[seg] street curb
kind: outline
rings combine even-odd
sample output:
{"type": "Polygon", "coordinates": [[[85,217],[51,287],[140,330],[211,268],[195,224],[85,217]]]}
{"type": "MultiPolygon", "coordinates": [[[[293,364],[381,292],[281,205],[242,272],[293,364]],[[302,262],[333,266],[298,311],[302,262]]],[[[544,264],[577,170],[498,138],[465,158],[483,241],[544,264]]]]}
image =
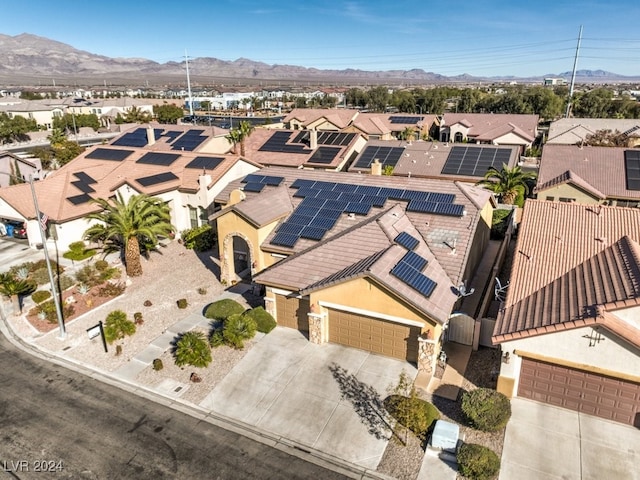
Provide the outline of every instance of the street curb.
{"type": "Polygon", "coordinates": [[[12,345],[33,356],[92,378],[105,384],[112,386],[188,415],[199,420],[225,429],[297,457],[303,460],[352,478],[359,479],[394,480],[392,477],[343,460],[315,449],[304,444],[292,441],[284,437],[276,435],[241,422],[218,414],[181,399],[165,396],[147,387],[116,376],[109,372],[83,364],[73,359],[63,357],[26,341],[14,332],[1,307],[0,310],[0,331],[12,345]]]}

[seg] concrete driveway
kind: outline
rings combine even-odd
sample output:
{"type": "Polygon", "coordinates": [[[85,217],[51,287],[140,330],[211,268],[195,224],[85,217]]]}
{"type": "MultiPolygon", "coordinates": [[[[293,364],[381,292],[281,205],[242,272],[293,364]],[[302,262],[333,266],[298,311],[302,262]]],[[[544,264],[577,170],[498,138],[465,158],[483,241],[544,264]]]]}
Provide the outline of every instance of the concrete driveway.
{"type": "Polygon", "coordinates": [[[512,408],[512,416],[507,426],[501,463],[500,480],[531,480],[560,479],[566,480],[611,479],[640,480],[640,430],[635,428],[569,410],[514,397],[511,402],[512,408]]]}
{"type": "MultiPolygon", "coordinates": [[[[297,330],[279,327],[261,338],[215,389],[200,403],[202,407],[344,460],[371,469],[376,468],[385,450],[390,434],[381,415],[381,400],[385,398],[390,385],[395,385],[402,370],[414,378],[417,370],[408,363],[333,344],[316,345],[311,343],[297,330]]],[[[213,353],[215,369],[215,349],[213,353]]]]}
{"type": "MultiPolygon", "coordinates": [[[[44,260],[44,251],[30,248],[27,240],[23,240],[4,237],[0,237],[0,271],[4,272],[9,270],[11,266],[17,265],[29,261],[36,261],[42,259],[44,260]]],[[[53,260],[54,257],[52,252],[49,252],[53,260]]]]}

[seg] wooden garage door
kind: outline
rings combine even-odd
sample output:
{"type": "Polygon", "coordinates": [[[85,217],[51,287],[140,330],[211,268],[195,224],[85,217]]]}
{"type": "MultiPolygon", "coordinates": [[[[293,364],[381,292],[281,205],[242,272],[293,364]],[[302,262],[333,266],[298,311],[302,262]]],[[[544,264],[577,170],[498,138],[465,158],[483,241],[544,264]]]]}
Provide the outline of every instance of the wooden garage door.
{"type": "Polygon", "coordinates": [[[417,363],[418,351],[418,338],[421,328],[382,320],[337,310],[329,310],[329,341],[335,343],[417,363]]]}
{"type": "Polygon", "coordinates": [[[281,295],[276,295],[276,306],[277,324],[279,325],[297,329],[301,331],[308,332],[309,330],[308,313],[310,312],[310,305],[308,299],[292,297],[288,297],[281,295]]]}
{"type": "Polygon", "coordinates": [[[639,426],[640,418],[640,384],[570,368],[524,358],[522,365],[518,389],[518,396],[574,410],[627,424],[639,426]]]}

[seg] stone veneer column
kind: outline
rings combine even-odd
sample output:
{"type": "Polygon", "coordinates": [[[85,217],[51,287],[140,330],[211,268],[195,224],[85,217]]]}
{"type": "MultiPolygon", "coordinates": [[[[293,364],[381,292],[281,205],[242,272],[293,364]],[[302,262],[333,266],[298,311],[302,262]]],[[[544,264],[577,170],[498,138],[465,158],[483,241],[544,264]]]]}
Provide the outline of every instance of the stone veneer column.
{"type": "Polygon", "coordinates": [[[418,372],[430,375],[433,373],[433,368],[435,359],[436,341],[434,340],[425,338],[421,336],[418,339],[418,372]]]}
{"type": "Polygon", "coordinates": [[[276,317],[276,303],[274,298],[266,297],[265,295],[264,299],[266,312],[270,314],[275,320],[276,317]]]}
{"type": "Polygon", "coordinates": [[[324,314],[318,313],[308,313],[309,329],[309,342],[316,344],[320,344],[324,343],[323,337],[324,314]]]}
{"type": "Polygon", "coordinates": [[[220,266],[221,271],[220,275],[221,283],[231,286],[231,279],[229,273],[229,262],[228,257],[231,250],[231,255],[233,255],[232,249],[233,241],[233,235],[227,235],[223,241],[223,248],[220,266]]]}

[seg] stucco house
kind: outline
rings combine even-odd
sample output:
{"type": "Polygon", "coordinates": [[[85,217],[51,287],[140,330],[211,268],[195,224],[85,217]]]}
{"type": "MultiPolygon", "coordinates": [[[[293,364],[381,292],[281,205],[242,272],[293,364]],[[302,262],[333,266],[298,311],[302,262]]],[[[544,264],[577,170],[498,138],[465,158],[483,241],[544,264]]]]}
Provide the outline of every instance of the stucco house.
{"type": "Polygon", "coordinates": [[[464,142],[484,144],[519,146],[522,153],[532,146],[538,135],[538,125],[539,119],[538,115],[528,114],[489,114],[467,113],[445,113],[440,122],[439,140],[443,142],[464,142]]]}
{"type": "Polygon", "coordinates": [[[631,148],[640,144],[640,120],[636,119],[611,119],[589,118],[564,118],[555,121],[550,124],[548,135],[545,145],[579,145],[585,141],[589,135],[593,135],[599,131],[608,131],[621,133],[629,139],[627,146],[631,148]]]}
{"type": "Polygon", "coordinates": [[[450,315],[459,301],[457,286],[472,276],[488,242],[494,197],[485,190],[459,182],[270,167],[230,184],[215,200],[223,208],[210,218],[216,221],[219,241],[222,281],[229,284],[245,277],[264,287],[266,309],[275,317],[279,325],[299,329],[314,343],[333,342],[417,363],[421,372],[431,374],[450,315]]]}
{"type": "Polygon", "coordinates": [[[502,360],[497,389],[509,397],[519,396],[640,427],[640,243],[640,209],[531,200],[524,207],[507,295],[497,319],[492,339],[502,350],[502,360]]]}
{"type": "Polygon", "coordinates": [[[8,151],[0,151],[0,188],[9,186],[20,179],[26,182],[31,178],[35,179],[39,179],[42,174],[42,166],[40,158],[33,158],[25,159],[8,151]]]}
{"type": "MultiPolygon", "coordinates": [[[[90,200],[98,198],[108,199],[120,193],[126,201],[132,195],[143,193],[161,198],[171,206],[171,222],[178,237],[182,230],[207,224],[207,217],[213,210],[213,200],[229,182],[259,169],[260,165],[236,155],[212,155],[206,153],[206,143],[210,138],[204,129],[173,125],[153,124],[147,127],[138,126],[119,136],[109,144],[91,147],[66,165],[33,184],[40,210],[48,216],[48,233],[51,242],[55,239],[60,250],[66,250],[71,242],[80,240],[83,233],[89,226],[86,215],[100,208],[90,200]]],[[[0,189],[0,218],[26,222],[30,247],[34,247],[41,243],[33,197],[28,183],[0,189]]]]}
{"type": "Polygon", "coordinates": [[[640,149],[634,149],[618,147],[601,147],[549,144],[544,147],[541,158],[537,183],[535,190],[539,199],[552,201],[615,205],[629,207],[636,207],[640,205],[640,149]]]}

